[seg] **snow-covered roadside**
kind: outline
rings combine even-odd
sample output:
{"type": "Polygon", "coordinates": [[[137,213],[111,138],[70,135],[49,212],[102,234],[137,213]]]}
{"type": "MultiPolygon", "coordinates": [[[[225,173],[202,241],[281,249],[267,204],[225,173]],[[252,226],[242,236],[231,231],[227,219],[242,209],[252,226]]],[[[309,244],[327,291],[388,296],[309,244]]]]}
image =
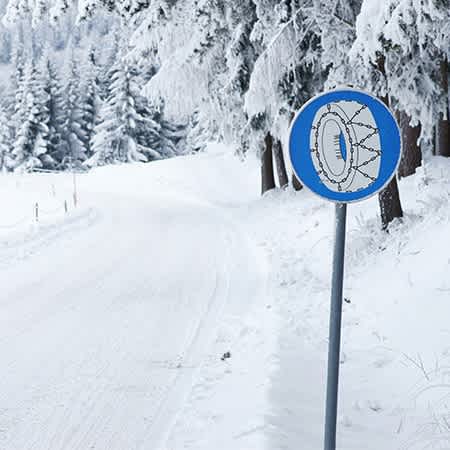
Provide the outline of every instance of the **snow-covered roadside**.
{"type": "MultiPolygon", "coordinates": [[[[347,249],[339,430],[339,449],[371,450],[418,449],[429,448],[448,449],[450,445],[447,407],[450,345],[448,317],[450,310],[450,264],[449,209],[450,188],[448,183],[449,161],[436,158],[416,175],[401,182],[400,186],[406,214],[402,223],[393,224],[389,235],[379,230],[377,198],[349,207],[349,217],[347,249]]],[[[267,296],[254,306],[248,317],[226,316],[215,345],[165,450],[216,448],[224,450],[289,449],[315,450],[322,447],[331,258],[333,235],[333,206],[304,191],[300,193],[275,191],[234,211],[234,217],[246,227],[248,235],[269,258],[267,296]],[[232,357],[222,362],[219,356],[227,350],[232,357]]]]}
{"type": "Polygon", "coordinates": [[[96,221],[96,213],[95,208],[87,206],[83,199],[78,198],[78,206],[74,205],[74,193],[76,181],[71,173],[42,173],[18,174],[2,173],[0,177],[0,203],[1,207],[0,222],[0,267],[9,267],[22,261],[39,251],[58,238],[63,238],[73,231],[84,229],[96,221]]]}
{"type": "Polygon", "coordinates": [[[0,178],[0,203],[1,207],[0,220],[0,239],[5,237],[32,230],[38,224],[47,225],[60,222],[75,210],[74,201],[74,179],[71,173],[41,173],[21,174],[1,173],[0,178]]]}

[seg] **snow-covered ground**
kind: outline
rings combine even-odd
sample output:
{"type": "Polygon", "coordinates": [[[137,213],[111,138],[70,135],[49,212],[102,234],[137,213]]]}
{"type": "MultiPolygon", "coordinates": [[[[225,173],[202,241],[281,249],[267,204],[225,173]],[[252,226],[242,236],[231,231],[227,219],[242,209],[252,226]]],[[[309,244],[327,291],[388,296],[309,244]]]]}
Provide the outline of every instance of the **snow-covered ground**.
{"type": "MultiPolygon", "coordinates": [[[[448,320],[450,305],[450,239],[448,235],[450,216],[449,160],[436,158],[416,175],[399,183],[406,215],[404,221],[393,225],[389,234],[380,231],[377,198],[349,206],[346,270],[338,445],[340,449],[450,449],[450,410],[446,408],[450,397],[450,327],[448,320]]],[[[250,317],[226,318],[208,364],[193,391],[167,449],[292,449],[313,450],[322,448],[331,262],[333,235],[334,206],[304,191],[300,193],[276,191],[239,209],[236,213],[247,232],[265,253],[269,263],[269,278],[266,298],[261,298],[250,317]],[[224,364],[216,356],[228,350],[233,356],[224,364]]]]}
{"type": "MultiPolygon", "coordinates": [[[[0,223],[0,286],[0,354],[3,360],[0,381],[0,450],[78,449],[227,450],[291,449],[314,450],[322,447],[333,215],[333,206],[307,192],[273,191],[261,199],[258,195],[258,162],[252,158],[242,163],[223,147],[215,146],[207,153],[148,164],[102,168],[77,177],[79,204],[74,210],[72,175],[38,174],[0,177],[1,198],[4,209],[0,223]],[[37,202],[40,209],[39,223],[35,222],[34,209],[37,202]]],[[[449,161],[436,158],[416,175],[401,182],[400,187],[406,215],[402,223],[395,224],[388,235],[379,230],[377,199],[349,206],[339,425],[339,449],[450,449],[450,413],[446,405],[450,391],[450,264],[449,161]]]]}

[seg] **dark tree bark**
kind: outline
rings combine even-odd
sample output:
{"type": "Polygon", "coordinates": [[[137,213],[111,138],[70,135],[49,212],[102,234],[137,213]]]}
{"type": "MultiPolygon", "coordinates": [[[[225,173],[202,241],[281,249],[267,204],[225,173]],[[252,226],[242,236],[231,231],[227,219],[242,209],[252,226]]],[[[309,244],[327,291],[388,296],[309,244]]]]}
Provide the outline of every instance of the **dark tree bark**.
{"type": "Polygon", "coordinates": [[[402,137],[402,155],[398,170],[398,174],[399,178],[406,177],[415,173],[416,169],[421,166],[422,160],[422,154],[420,146],[418,143],[421,131],[421,125],[419,124],[413,128],[410,124],[410,118],[403,110],[396,113],[400,128],[402,137]]]}
{"type": "MultiPolygon", "coordinates": [[[[293,189],[296,191],[300,191],[303,189],[303,185],[302,184],[295,174],[296,173],[292,173],[291,181],[293,189]]],[[[294,118],[296,113],[292,112],[290,117],[290,121],[291,123],[294,118]]]]}
{"type": "Polygon", "coordinates": [[[273,139],[270,133],[267,133],[264,140],[264,147],[263,151],[261,155],[261,193],[263,194],[268,191],[275,188],[275,183],[273,165],[273,157],[272,153],[273,145],[273,139]]]}
{"type": "Polygon", "coordinates": [[[440,114],[437,127],[436,134],[436,154],[442,156],[450,157],[450,124],[449,119],[448,96],[448,60],[444,57],[440,62],[441,85],[445,100],[445,112],[440,114]]]}
{"type": "Polygon", "coordinates": [[[292,175],[292,185],[295,191],[299,191],[303,189],[303,186],[295,174],[294,172],[292,175]]]}
{"type": "MultiPolygon", "coordinates": [[[[388,226],[394,219],[403,217],[403,213],[401,205],[397,181],[395,174],[394,176],[387,186],[378,194],[382,225],[382,229],[387,230],[388,226]]],[[[384,77],[386,76],[385,67],[385,58],[383,54],[378,57],[377,63],[378,69],[384,77]]],[[[389,109],[389,99],[388,94],[379,98],[385,103],[385,104],[389,109]]]]}
{"type": "Polygon", "coordinates": [[[436,130],[437,126],[434,126],[432,132],[431,141],[431,145],[432,155],[436,156],[436,141],[437,143],[436,134],[436,130]]]}
{"type": "Polygon", "coordinates": [[[273,150],[276,166],[278,176],[279,184],[281,188],[285,188],[289,183],[286,168],[282,145],[278,138],[273,144],[273,150]]]}
{"type": "Polygon", "coordinates": [[[387,187],[380,191],[379,196],[380,211],[382,224],[382,227],[385,231],[388,227],[388,226],[395,218],[399,218],[403,217],[403,213],[400,201],[399,194],[398,186],[396,178],[394,177],[387,186],[387,187]]]}

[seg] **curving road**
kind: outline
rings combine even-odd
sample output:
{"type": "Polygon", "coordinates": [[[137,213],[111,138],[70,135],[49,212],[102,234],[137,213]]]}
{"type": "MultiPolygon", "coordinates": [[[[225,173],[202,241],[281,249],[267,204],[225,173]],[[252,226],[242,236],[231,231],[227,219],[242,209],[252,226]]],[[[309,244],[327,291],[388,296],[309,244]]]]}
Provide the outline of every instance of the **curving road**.
{"type": "Polygon", "coordinates": [[[62,225],[40,230],[32,239],[3,243],[0,265],[0,356],[1,360],[0,397],[0,450],[85,449],[162,449],[216,331],[222,309],[229,303],[250,302],[261,294],[254,286],[262,286],[264,276],[251,261],[252,244],[238,226],[217,207],[192,195],[188,197],[174,191],[167,194],[133,196],[98,192],[89,196],[91,208],[62,225]]]}

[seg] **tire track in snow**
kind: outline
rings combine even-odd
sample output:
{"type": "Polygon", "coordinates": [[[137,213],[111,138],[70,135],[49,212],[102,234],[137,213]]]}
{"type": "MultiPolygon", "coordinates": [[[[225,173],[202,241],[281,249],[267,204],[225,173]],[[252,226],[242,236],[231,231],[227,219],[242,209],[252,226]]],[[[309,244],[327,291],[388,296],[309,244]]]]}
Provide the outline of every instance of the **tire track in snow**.
{"type": "MultiPolygon", "coordinates": [[[[181,369],[160,405],[154,422],[138,448],[147,449],[163,450],[174,426],[191,391],[198,373],[201,368],[206,351],[211,346],[214,334],[217,330],[219,316],[228,298],[230,281],[228,268],[230,264],[229,246],[224,245],[223,265],[221,270],[217,271],[217,261],[214,275],[215,279],[214,289],[206,306],[206,311],[199,320],[192,336],[186,346],[186,352],[181,369]]],[[[230,243],[231,239],[223,239],[223,242],[230,243]]]]}
{"type": "Polygon", "coordinates": [[[75,234],[60,232],[41,240],[27,258],[9,268],[7,274],[0,274],[0,282],[8,282],[8,298],[2,298],[4,319],[13,325],[4,330],[0,347],[6,369],[0,382],[0,402],[3,406],[0,416],[0,449],[18,450],[107,448],[111,449],[162,448],[192,387],[205,354],[213,340],[221,312],[229,300],[230,283],[244,283],[232,269],[237,259],[245,255],[245,250],[239,248],[239,229],[223,216],[218,208],[203,202],[169,197],[163,207],[148,200],[122,199],[118,208],[117,198],[103,195],[98,198],[99,212],[95,225],[75,234]],[[154,363],[167,360],[168,364],[154,363]]]}

